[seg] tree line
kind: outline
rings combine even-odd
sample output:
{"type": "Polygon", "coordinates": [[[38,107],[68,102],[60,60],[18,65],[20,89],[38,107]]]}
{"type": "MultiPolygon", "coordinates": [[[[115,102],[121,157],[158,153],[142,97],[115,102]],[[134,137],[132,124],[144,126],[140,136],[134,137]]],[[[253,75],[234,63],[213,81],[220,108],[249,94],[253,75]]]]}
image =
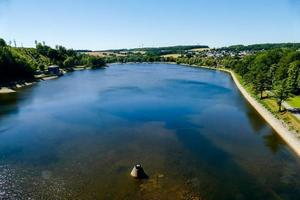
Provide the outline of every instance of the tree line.
{"type": "Polygon", "coordinates": [[[254,90],[259,95],[261,99],[265,97],[263,95],[266,91],[272,93],[275,97],[277,99],[277,103],[279,107],[279,111],[281,111],[282,102],[286,100],[293,95],[298,95],[300,90],[300,53],[298,50],[288,49],[284,49],[280,48],[257,53],[257,54],[245,57],[241,59],[228,59],[224,60],[224,67],[234,69],[237,73],[241,75],[246,84],[250,84],[254,90]]]}
{"type": "Polygon", "coordinates": [[[33,80],[35,75],[38,71],[43,72],[47,70],[50,65],[57,65],[61,68],[67,70],[72,70],[73,67],[78,66],[85,66],[95,68],[102,67],[106,65],[105,61],[103,58],[92,56],[82,53],[77,52],[72,49],[67,49],[62,46],[57,46],[54,48],[49,47],[43,42],[35,42],[36,46],[35,48],[29,48],[13,47],[7,44],[4,40],[0,38],[0,86],[11,84],[15,82],[22,81],[26,81],[33,80]]]}
{"type": "Polygon", "coordinates": [[[34,78],[34,69],[26,59],[15,52],[11,51],[11,47],[9,47],[3,39],[0,39],[0,85],[14,81],[21,80],[30,80],[34,78]]]}
{"type": "Polygon", "coordinates": [[[265,43],[267,44],[262,44],[244,45],[235,45],[227,47],[220,48],[220,50],[226,50],[239,52],[240,51],[255,51],[270,50],[278,48],[300,48],[300,43],[265,43]]]}
{"type": "Polygon", "coordinates": [[[44,43],[38,42],[36,40],[35,45],[36,43],[36,49],[37,53],[42,55],[45,56],[50,59],[51,63],[59,66],[64,69],[69,69],[75,66],[83,66],[83,65],[94,68],[101,67],[105,66],[105,62],[103,58],[87,55],[89,54],[80,53],[72,49],[67,49],[63,46],[57,45],[54,49],[44,43]]]}

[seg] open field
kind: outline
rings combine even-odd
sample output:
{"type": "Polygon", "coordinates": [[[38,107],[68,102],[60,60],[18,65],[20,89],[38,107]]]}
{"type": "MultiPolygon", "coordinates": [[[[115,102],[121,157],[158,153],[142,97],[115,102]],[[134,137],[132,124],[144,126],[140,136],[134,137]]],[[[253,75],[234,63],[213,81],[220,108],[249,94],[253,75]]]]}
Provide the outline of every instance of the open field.
{"type": "Polygon", "coordinates": [[[122,57],[126,56],[130,54],[146,54],[146,51],[121,51],[118,53],[117,53],[110,51],[95,51],[91,52],[87,52],[88,55],[103,57],[112,56],[122,57]]]}
{"type": "Polygon", "coordinates": [[[95,51],[93,52],[89,52],[86,54],[93,56],[103,57],[112,56],[120,56],[118,57],[126,56],[125,54],[121,54],[117,53],[101,51],[95,51]]]}
{"type": "Polygon", "coordinates": [[[145,54],[148,52],[144,51],[140,51],[136,50],[137,51],[124,51],[120,53],[127,53],[140,54],[145,54]]]}
{"type": "Polygon", "coordinates": [[[199,52],[207,50],[210,50],[210,48],[195,48],[197,49],[192,49],[189,51],[199,52]]]}
{"type": "Polygon", "coordinates": [[[181,56],[183,54],[169,54],[161,56],[165,58],[171,57],[176,58],[177,58],[181,56]]]}

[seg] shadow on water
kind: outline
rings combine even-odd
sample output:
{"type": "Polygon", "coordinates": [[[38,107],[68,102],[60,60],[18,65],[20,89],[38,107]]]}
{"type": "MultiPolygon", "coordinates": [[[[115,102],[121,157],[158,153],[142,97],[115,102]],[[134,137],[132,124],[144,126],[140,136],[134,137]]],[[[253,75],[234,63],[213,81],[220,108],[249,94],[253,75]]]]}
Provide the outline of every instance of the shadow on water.
{"type": "MultiPolygon", "coordinates": [[[[180,164],[179,167],[187,166],[183,172],[189,181],[197,180],[195,185],[194,190],[201,192],[201,195],[204,195],[205,199],[229,199],[227,200],[236,199],[270,199],[274,198],[272,191],[268,191],[268,186],[263,186],[254,178],[238,166],[235,161],[231,157],[230,155],[218,148],[205,138],[198,132],[189,130],[190,131],[177,133],[179,140],[190,153],[190,156],[179,160],[180,164]]],[[[175,165],[179,163],[171,163],[175,165]]]]}
{"type": "Polygon", "coordinates": [[[238,96],[235,96],[235,103],[239,106],[243,108],[243,111],[248,115],[247,119],[249,122],[255,133],[262,136],[264,142],[266,147],[275,155],[282,149],[287,146],[286,145],[286,144],[278,135],[267,123],[263,118],[250,104],[250,103],[245,100],[242,96],[232,80],[232,87],[235,89],[238,96]],[[267,133],[263,133],[266,131],[263,131],[269,128],[270,129],[267,133]]]}
{"type": "Polygon", "coordinates": [[[173,90],[174,90],[175,94],[179,95],[178,91],[179,91],[183,92],[179,94],[184,95],[190,95],[188,96],[194,95],[197,97],[202,97],[211,98],[217,95],[222,95],[227,94],[231,92],[231,90],[225,87],[212,83],[199,81],[193,80],[172,79],[171,79],[167,79],[165,87],[161,89],[165,89],[169,92],[173,90]]]}
{"type": "Polygon", "coordinates": [[[263,137],[265,144],[271,151],[274,155],[280,151],[285,145],[286,147],[286,143],[276,134],[272,132],[272,133],[269,134],[264,136],[263,137]]]}
{"type": "Polygon", "coordinates": [[[101,91],[99,95],[103,96],[106,95],[113,95],[115,94],[120,95],[120,93],[128,94],[129,93],[135,94],[135,95],[144,93],[144,91],[138,87],[134,86],[126,86],[128,87],[124,86],[126,87],[112,87],[103,91],[101,91]]]}
{"type": "Polygon", "coordinates": [[[9,113],[16,113],[18,112],[19,104],[22,99],[19,93],[13,93],[9,94],[1,94],[0,97],[0,103],[1,101],[0,110],[0,120],[1,118],[1,117],[8,114],[9,113]]]}
{"type": "Polygon", "coordinates": [[[247,102],[245,102],[245,106],[246,112],[247,115],[249,120],[252,127],[255,131],[256,133],[260,133],[262,129],[263,129],[267,126],[268,126],[264,120],[256,110],[251,107],[251,105],[247,102]]]}
{"type": "Polygon", "coordinates": [[[34,85],[30,87],[24,88],[15,93],[5,94],[0,94],[0,121],[1,119],[1,118],[5,117],[10,114],[17,114],[19,110],[20,107],[24,105],[29,104],[32,102],[32,98],[31,97],[33,94],[32,90],[34,89],[34,85]]]}

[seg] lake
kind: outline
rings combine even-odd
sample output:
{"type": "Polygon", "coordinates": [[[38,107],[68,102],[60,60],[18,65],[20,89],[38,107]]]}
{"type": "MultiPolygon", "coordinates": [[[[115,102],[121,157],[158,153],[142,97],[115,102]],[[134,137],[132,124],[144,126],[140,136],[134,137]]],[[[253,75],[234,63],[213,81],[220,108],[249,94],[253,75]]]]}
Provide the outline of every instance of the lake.
{"type": "Polygon", "coordinates": [[[162,199],[190,199],[227,200],[279,199],[296,200],[300,199],[300,160],[276,133],[244,99],[239,92],[229,74],[223,72],[177,65],[163,64],[116,64],[104,69],[80,71],[69,73],[59,79],[40,82],[32,87],[21,89],[18,93],[0,96],[0,199],[162,199]],[[141,163],[150,179],[145,180],[135,180],[130,177],[130,172],[136,163],[141,163]]]}

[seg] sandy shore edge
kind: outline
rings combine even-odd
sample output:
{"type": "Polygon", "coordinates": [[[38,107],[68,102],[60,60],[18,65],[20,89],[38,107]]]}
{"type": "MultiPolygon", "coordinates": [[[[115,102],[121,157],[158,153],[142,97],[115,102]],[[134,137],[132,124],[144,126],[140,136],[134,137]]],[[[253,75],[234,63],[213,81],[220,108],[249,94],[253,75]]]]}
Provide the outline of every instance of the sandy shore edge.
{"type": "Polygon", "coordinates": [[[0,94],[6,94],[15,93],[17,92],[17,88],[18,89],[30,86],[38,82],[26,82],[24,83],[18,83],[14,85],[16,86],[12,87],[0,87],[0,94]]]}
{"type": "Polygon", "coordinates": [[[287,125],[283,122],[278,119],[269,111],[261,104],[247,92],[245,88],[241,85],[235,74],[230,70],[214,68],[206,67],[201,67],[204,68],[221,71],[225,72],[230,74],[237,87],[241,93],[244,97],[267,122],[278,134],[291,148],[300,158],[300,138],[297,137],[296,134],[288,130],[287,125]]]}
{"type": "Polygon", "coordinates": [[[16,91],[12,89],[5,87],[1,87],[0,90],[0,94],[4,94],[15,93],[16,91]]]}

